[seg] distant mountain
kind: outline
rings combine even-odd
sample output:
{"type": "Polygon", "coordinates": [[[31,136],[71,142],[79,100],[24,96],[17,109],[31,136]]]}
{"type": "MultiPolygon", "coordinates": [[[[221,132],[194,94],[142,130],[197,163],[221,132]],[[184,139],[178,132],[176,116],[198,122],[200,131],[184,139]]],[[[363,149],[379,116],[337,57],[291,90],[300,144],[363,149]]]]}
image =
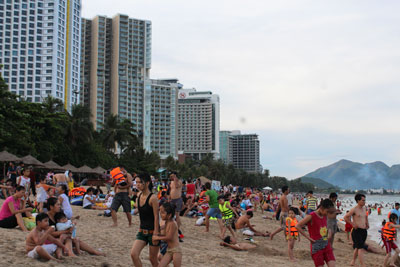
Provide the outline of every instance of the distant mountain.
{"type": "Polygon", "coordinates": [[[394,165],[391,167],[380,161],[363,164],[343,159],[335,163],[325,167],[320,168],[303,176],[306,177],[319,178],[329,183],[344,189],[362,189],[379,188],[383,187],[387,189],[400,189],[400,165],[394,165]]]}
{"type": "Polygon", "coordinates": [[[335,186],[323,180],[318,178],[308,177],[301,177],[301,182],[306,183],[310,183],[314,185],[315,186],[320,189],[324,189],[335,188],[335,186]]]}

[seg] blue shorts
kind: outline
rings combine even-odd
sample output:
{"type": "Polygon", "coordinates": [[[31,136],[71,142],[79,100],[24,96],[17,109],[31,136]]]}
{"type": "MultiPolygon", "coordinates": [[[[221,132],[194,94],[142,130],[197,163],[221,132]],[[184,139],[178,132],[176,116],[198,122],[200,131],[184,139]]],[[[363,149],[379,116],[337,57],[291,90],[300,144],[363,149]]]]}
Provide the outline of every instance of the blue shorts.
{"type": "Polygon", "coordinates": [[[218,208],[209,208],[207,212],[207,215],[210,217],[214,217],[218,219],[222,219],[222,215],[220,209],[218,208]]]}

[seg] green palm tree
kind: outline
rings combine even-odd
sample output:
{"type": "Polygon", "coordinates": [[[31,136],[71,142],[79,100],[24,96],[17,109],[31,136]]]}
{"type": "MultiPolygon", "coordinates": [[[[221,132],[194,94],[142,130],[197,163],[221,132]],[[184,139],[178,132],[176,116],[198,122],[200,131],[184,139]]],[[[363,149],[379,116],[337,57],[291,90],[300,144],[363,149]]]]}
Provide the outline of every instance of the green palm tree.
{"type": "Polygon", "coordinates": [[[69,124],[66,130],[66,138],[68,142],[73,146],[71,147],[76,147],[82,144],[89,143],[93,138],[93,126],[90,120],[90,110],[88,106],[78,105],[73,105],[71,110],[71,114],[68,114],[69,120],[69,124]]]}
{"type": "Polygon", "coordinates": [[[121,149],[127,148],[125,147],[129,146],[135,146],[139,143],[136,135],[134,129],[134,125],[130,121],[126,119],[121,121],[118,116],[111,114],[106,119],[101,132],[100,133],[101,140],[103,145],[107,150],[115,152],[118,144],[121,149]]]}
{"type": "Polygon", "coordinates": [[[43,107],[50,113],[55,113],[64,111],[64,105],[62,101],[62,100],[55,98],[50,95],[47,95],[49,96],[45,98],[42,104],[43,107]]]}

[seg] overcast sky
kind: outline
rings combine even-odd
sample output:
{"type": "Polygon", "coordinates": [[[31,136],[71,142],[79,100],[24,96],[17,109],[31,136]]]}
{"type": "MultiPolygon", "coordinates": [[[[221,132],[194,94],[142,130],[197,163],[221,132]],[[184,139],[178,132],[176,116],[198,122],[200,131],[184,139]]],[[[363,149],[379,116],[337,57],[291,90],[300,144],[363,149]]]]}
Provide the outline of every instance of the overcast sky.
{"type": "Polygon", "coordinates": [[[400,15],[400,1],[300,1],[268,1],[264,0],[230,1],[124,0],[82,0],[82,15],[86,18],[102,15],[113,16],[118,13],[152,21],[152,78],[178,78],[185,87],[194,87],[198,90],[211,90],[221,96],[221,130],[240,130],[245,133],[258,133],[261,141],[261,163],[273,175],[285,176],[290,179],[299,177],[318,168],[332,163],[343,158],[364,163],[381,160],[390,165],[400,163],[400,15]]]}

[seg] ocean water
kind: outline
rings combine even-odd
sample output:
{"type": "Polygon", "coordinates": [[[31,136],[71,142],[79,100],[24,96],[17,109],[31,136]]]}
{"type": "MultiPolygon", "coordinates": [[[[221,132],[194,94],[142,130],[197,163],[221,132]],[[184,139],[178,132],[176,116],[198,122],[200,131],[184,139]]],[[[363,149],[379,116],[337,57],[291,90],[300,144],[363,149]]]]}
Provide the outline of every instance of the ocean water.
{"type": "MultiPolygon", "coordinates": [[[[376,203],[383,206],[381,215],[378,215],[377,209],[372,211],[368,218],[370,227],[368,231],[368,237],[372,240],[378,243],[380,242],[380,234],[379,230],[381,229],[383,220],[387,220],[389,211],[394,208],[394,202],[400,202],[400,195],[366,195],[366,206],[370,205],[374,205],[376,203]]],[[[342,208],[342,214],[338,215],[338,219],[343,219],[346,212],[356,205],[356,203],[354,199],[354,195],[339,195],[339,199],[342,203],[341,210],[342,208]]]]}

